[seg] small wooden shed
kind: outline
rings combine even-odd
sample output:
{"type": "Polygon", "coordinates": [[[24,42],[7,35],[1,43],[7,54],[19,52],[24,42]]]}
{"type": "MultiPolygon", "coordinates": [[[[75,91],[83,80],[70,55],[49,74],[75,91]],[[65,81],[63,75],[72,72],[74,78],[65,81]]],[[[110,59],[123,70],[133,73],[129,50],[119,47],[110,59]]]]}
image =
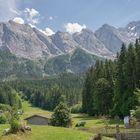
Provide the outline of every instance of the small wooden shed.
{"type": "Polygon", "coordinates": [[[37,125],[49,125],[50,123],[51,122],[49,117],[46,117],[38,115],[35,115],[31,116],[27,118],[24,119],[26,120],[28,124],[37,125]]]}

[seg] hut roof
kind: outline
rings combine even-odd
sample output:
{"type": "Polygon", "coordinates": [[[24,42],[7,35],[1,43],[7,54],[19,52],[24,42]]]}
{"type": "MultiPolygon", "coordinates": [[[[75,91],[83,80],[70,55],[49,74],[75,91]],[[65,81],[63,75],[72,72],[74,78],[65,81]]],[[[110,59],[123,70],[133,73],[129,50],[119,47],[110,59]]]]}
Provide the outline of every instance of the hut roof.
{"type": "Polygon", "coordinates": [[[43,116],[35,114],[36,115],[33,115],[24,119],[25,120],[29,120],[30,118],[37,117],[48,119],[49,119],[51,118],[47,116],[43,116]]]}

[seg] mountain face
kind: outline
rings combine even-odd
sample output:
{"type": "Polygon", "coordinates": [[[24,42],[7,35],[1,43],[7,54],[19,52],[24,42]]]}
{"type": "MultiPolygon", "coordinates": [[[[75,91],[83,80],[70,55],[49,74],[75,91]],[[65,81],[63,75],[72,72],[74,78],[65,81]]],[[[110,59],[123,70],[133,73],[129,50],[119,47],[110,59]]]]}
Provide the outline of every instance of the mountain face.
{"type": "Polygon", "coordinates": [[[104,25],[99,29],[95,32],[95,36],[105,45],[107,49],[114,53],[115,53],[119,50],[121,45],[123,41],[122,39],[123,39],[119,31],[114,27],[110,26],[106,24],[104,25]]]}
{"type": "Polygon", "coordinates": [[[116,28],[107,24],[105,24],[95,32],[95,33],[88,29],[83,29],[80,33],[70,34],[66,32],[62,32],[58,31],[54,35],[50,36],[46,36],[42,31],[36,28],[32,28],[29,24],[20,24],[10,21],[6,23],[0,23],[0,77],[6,78],[9,77],[28,77],[26,78],[33,77],[31,78],[42,77],[48,75],[59,74],[63,72],[69,72],[76,73],[85,71],[89,66],[93,65],[97,59],[106,58],[114,58],[116,53],[120,50],[122,43],[126,43],[127,44],[131,42],[133,43],[140,35],[140,21],[136,21],[129,23],[126,27],[120,28],[116,28]],[[4,55],[8,56],[7,59],[4,55]]]}
{"type": "Polygon", "coordinates": [[[66,72],[75,73],[80,73],[85,71],[91,66],[95,64],[96,60],[101,59],[103,59],[94,55],[92,55],[82,49],[78,48],[73,51],[73,52],[62,55],[57,56],[47,61],[44,68],[46,73],[50,74],[48,75],[57,74],[55,75],[66,72]]]}
{"type": "Polygon", "coordinates": [[[76,44],[78,43],[74,41],[72,35],[68,34],[70,33],[63,32],[57,31],[59,32],[55,32],[57,33],[51,36],[52,41],[57,47],[58,48],[60,49],[62,53],[68,53],[77,48],[78,48],[79,44],[76,44]]]}
{"type": "Polygon", "coordinates": [[[104,57],[108,57],[113,55],[113,53],[108,50],[105,46],[95,35],[92,31],[87,29],[83,29],[80,33],[75,33],[73,36],[74,40],[81,46],[81,48],[89,52],[94,54],[95,55],[101,56],[104,57]]]}
{"type": "Polygon", "coordinates": [[[49,54],[49,50],[48,49],[44,44],[45,43],[41,42],[33,30],[29,25],[23,24],[25,25],[18,24],[14,22],[11,21],[7,23],[1,23],[0,26],[0,36],[1,36],[0,40],[1,44],[0,48],[4,49],[8,49],[10,52],[18,57],[26,58],[29,59],[33,59],[37,58],[42,57],[42,53],[43,51],[49,54]]]}
{"type": "Polygon", "coordinates": [[[115,54],[119,51],[120,51],[120,50],[122,43],[128,44],[130,43],[134,43],[137,37],[138,39],[140,35],[140,21],[136,21],[129,23],[126,27],[122,28],[116,28],[107,24],[105,24],[95,32],[95,36],[103,43],[108,50],[115,54]]]}

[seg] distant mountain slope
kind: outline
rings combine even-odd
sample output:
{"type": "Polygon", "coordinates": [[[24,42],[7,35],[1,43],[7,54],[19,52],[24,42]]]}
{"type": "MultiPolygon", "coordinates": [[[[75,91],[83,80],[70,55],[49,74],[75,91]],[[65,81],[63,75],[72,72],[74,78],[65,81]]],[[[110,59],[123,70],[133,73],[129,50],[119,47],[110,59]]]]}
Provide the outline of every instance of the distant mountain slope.
{"type": "Polygon", "coordinates": [[[95,32],[95,36],[103,43],[108,50],[115,54],[116,53],[121,50],[120,49],[122,44],[123,43],[127,44],[131,43],[129,42],[134,43],[137,37],[138,39],[140,35],[140,21],[136,21],[129,23],[126,27],[120,28],[116,28],[107,24],[105,24],[95,32]]]}
{"type": "Polygon", "coordinates": [[[66,72],[77,73],[83,72],[89,68],[90,66],[94,65],[97,59],[102,59],[92,54],[86,52],[82,49],[79,48],[77,49],[72,52],[62,55],[57,56],[47,61],[45,65],[45,72],[50,75],[54,74],[58,74],[66,72]]]}
{"type": "Polygon", "coordinates": [[[37,79],[42,78],[42,70],[40,66],[39,66],[37,62],[32,61],[28,59],[19,58],[9,52],[10,51],[5,50],[1,50],[0,53],[0,79],[7,80],[20,79],[37,79]]]}

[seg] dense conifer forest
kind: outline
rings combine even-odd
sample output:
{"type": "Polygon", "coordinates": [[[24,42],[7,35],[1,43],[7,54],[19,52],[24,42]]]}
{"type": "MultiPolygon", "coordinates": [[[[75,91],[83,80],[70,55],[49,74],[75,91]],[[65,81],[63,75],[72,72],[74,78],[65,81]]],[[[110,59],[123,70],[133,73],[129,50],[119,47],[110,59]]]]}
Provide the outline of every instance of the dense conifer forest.
{"type": "Polygon", "coordinates": [[[65,98],[68,105],[69,106],[73,106],[76,104],[80,103],[82,99],[82,89],[84,81],[84,77],[83,75],[67,74],[66,73],[61,75],[48,78],[44,80],[39,80],[31,81],[33,80],[20,81],[22,80],[17,81],[9,82],[9,85],[15,89],[19,92],[22,92],[22,98],[29,100],[34,106],[40,107],[47,110],[53,110],[59,103],[63,95],[64,99],[65,98]]]}
{"type": "Polygon", "coordinates": [[[113,61],[109,60],[101,61],[97,61],[94,67],[92,67],[88,70],[83,90],[83,95],[82,93],[83,98],[82,103],[83,101],[83,105],[82,107],[84,112],[89,114],[90,115],[105,115],[118,116],[122,117],[130,114],[130,110],[135,109],[138,104],[138,99],[135,93],[135,92],[139,87],[140,89],[140,41],[138,40],[137,39],[135,44],[129,44],[127,47],[124,43],[122,46],[120,53],[117,54],[117,58],[113,61]]]}

